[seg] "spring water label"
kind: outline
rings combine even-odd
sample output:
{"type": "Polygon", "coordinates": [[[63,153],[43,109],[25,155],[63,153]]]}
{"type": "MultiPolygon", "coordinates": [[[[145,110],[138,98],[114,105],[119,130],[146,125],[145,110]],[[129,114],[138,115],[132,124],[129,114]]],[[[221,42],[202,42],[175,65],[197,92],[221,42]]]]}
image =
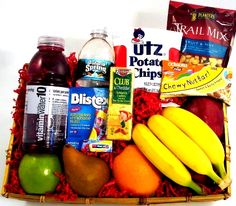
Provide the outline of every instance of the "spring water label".
{"type": "Polygon", "coordinates": [[[103,81],[107,81],[109,77],[109,73],[110,69],[109,68],[114,64],[111,62],[106,60],[94,59],[80,59],[78,62],[78,68],[80,68],[81,75],[81,79],[88,80],[103,81]]]}
{"type": "Polygon", "coordinates": [[[69,89],[67,88],[53,86],[35,85],[28,85],[26,89],[25,112],[24,123],[24,127],[25,137],[31,137],[26,139],[31,142],[28,143],[37,142],[46,142],[47,145],[52,145],[57,142],[64,141],[65,139],[67,120],[68,107],[69,89]],[[30,131],[25,129],[31,127],[30,131]]]}

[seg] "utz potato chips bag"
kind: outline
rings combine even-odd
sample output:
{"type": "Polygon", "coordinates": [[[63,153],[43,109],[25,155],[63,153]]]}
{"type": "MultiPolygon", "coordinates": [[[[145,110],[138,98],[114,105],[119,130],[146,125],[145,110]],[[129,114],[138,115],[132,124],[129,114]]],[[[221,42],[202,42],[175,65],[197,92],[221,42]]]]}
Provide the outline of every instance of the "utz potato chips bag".
{"type": "MultiPolygon", "coordinates": [[[[143,90],[151,95],[156,94],[159,99],[159,94],[162,74],[161,69],[161,64],[162,60],[166,60],[179,61],[179,52],[181,44],[182,38],[182,33],[180,32],[170,31],[162,29],[146,28],[137,27],[135,28],[129,28],[121,31],[113,32],[116,34],[113,39],[114,45],[115,57],[115,67],[126,67],[134,69],[134,91],[143,90]]],[[[168,98],[170,99],[161,100],[161,106],[165,107],[173,104],[178,105],[182,102],[176,98],[168,98]]],[[[144,104],[150,104],[145,101],[144,104]]],[[[140,92],[135,92],[136,94],[140,92]]],[[[134,94],[134,99],[136,96],[134,94]]]]}
{"type": "Polygon", "coordinates": [[[182,37],[182,33],[165,30],[161,29],[145,28],[131,28],[123,31],[119,31],[114,38],[114,47],[116,59],[115,62],[115,67],[128,67],[134,69],[134,73],[135,78],[134,83],[134,89],[140,88],[144,89],[149,92],[154,92],[158,93],[160,88],[161,76],[161,60],[167,60],[178,61],[179,57],[179,51],[181,43],[182,37]]]}
{"type": "Polygon", "coordinates": [[[190,63],[195,65],[198,64],[216,66],[221,66],[226,67],[227,65],[236,29],[236,11],[227,9],[216,8],[185,3],[170,1],[169,8],[168,16],[167,29],[183,33],[183,38],[181,48],[180,63],[190,63]]]}

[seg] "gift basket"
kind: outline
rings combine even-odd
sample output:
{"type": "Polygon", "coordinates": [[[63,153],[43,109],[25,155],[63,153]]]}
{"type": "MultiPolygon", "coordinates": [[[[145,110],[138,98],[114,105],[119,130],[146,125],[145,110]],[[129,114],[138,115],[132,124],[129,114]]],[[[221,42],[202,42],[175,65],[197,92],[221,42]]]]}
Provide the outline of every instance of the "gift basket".
{"type": "Polygon", "coordinates": [[[232,69],[227,67],[236,28],[235,21],[236,11],[201,6],[170,1],[167,30],[144,28],[131,28],[121,33],[112,46],[106,40],[107,32],[103,29],[92,30],[91,37],[85,44],[79,54],[73,52],[67,57],[63,56],[64,40],[58,37],[43,36],[39,38],[38,51],[29,63],[25,64],[19,71],[19,87],[14,91],[18,94],[15,104],[10,141],[6,154],[6,164],[2,195],[6,197],[39,202],[59,202],[79,204],[151,204],[196,201],[209,201],[226,199],[231,196],[230,155],[230,147],[228,129],[227,108],[230,104],[232,69]]]}

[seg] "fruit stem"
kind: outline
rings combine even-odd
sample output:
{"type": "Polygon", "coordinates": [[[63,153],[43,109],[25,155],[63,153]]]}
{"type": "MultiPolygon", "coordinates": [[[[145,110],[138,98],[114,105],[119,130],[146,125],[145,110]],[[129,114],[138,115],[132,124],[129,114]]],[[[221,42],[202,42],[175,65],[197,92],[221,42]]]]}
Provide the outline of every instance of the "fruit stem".
{"type": "Polygon", "coordinates": [[[205,194],[204,193],[201,187],[194,182],[192,181],[193,182],[189,182],[191,183],[187,186],[196,192],[197,194],[201,195],[205,194]]]}
{"type": "Polygon", "coordinates": [[[222,189],[222,190],[226,188],[230,185],[231,185],[232,180],[231,179],[227,174],[226,175],[223,179],[223,183],[222,181],[221,185],[218,186],[222,189]]]}
{"type": "Polygon", "coordinates": [[[229,183],[224,181],[224,180],[217,175],[212,169],[208,175],[213,181],[217,183],[219,187],[223,190],[230,185],[229,184],[229,183]]]}
{"type": "Polygon", "coordinates": [[[221,177],[222,178],[223,178],[227,175],[226,172],[225,168],[223,163],[221,164],[215,164],[214,166],[219,173],[219,174],[221,177]]]}

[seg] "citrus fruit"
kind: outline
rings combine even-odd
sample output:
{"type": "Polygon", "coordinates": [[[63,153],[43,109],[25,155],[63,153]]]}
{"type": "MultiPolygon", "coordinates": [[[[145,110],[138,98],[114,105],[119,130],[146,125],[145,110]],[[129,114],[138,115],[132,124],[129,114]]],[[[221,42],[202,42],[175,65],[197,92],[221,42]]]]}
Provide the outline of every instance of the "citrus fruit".
{"type": "Polygon", "coordinates": [[[137,147],[136,145],[128,145],[120,154],[115,157],[113,164],[113,174],[117,184],[121,189],[129,192],[134,195],[152,195],[156,191],[160,184],[161,180],[161,175],[146,158],[137,147]]]}

